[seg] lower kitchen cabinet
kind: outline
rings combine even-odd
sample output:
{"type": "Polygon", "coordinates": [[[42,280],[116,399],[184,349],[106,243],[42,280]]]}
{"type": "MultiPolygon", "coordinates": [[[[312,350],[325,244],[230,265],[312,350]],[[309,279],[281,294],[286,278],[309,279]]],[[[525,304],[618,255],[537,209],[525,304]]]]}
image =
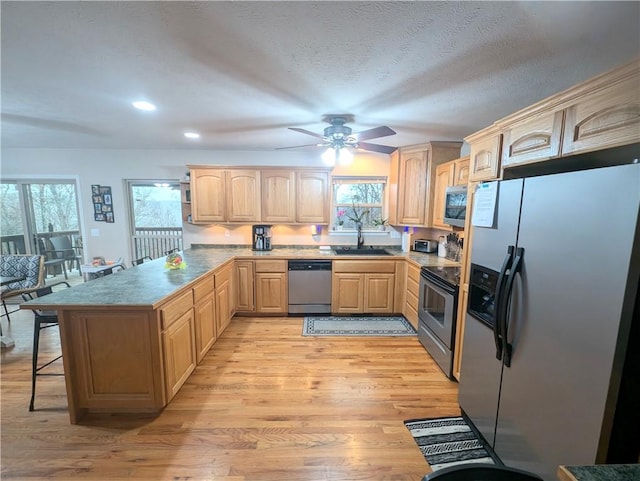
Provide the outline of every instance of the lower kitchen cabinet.
{"type": "Polygon", "coordinates": [[[216,328],[217,334],[219,337],[229,324],[233,313],[233,307],[235,303],[232,297],[233,293],[232,278],[233,264],[228,264],[214,274],[215,282],[216,321],[216,328]]]}
{"type": "Polygon", "coordinates": [[[332,291],[332,312],[338,314],[373,313],[394,313],[395,275],[395,261],[333,261],[332,291]]]}
{"type": "Polygon", "coordinates": [[[418,328],[419,283],[420,279],[420,269],[416,266],[408,262],[407,270],[406,285],[406,295],[403,314],[417,331],[418,328]]]}
{"type": "Polygon", "coordinates": [[[194,303],[194,309],[195,337],[197,362],[199,363],[215,342],[217,337],[216,332],[216,318],[215,305],[214,282],[213,276],[210,275],[205,279],[199,282],[193,287],[194,303]]]}
{"type": "Polygon", "coordinates": [[[196,367],[195,336],[195,332],[193,310],[191,308],[162,333],[164,358],[165,364],[165,380],[168,400],[172,399],[196,367]]]}
{"type": "Polygon", "coordinates": [[[236,297],[236,310],[239,312],[252,312],[255,310],[254,293],[254,262],[250,260],[239,260],[235,262],[236,287],[235,291],[236,297]]]}
{"type": "Polygon", "coordinates": [[[288,310],[288,292],[287,261],[283,260],[255,260],[255,310],[257,313],[276,314],[286,314],[288,310]]]}

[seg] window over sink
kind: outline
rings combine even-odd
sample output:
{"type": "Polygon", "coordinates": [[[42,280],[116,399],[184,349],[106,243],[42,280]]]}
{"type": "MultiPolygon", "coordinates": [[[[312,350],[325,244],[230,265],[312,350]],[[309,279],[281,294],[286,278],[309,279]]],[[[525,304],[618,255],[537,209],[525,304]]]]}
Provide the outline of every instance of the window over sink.
{"type": "Polygon", "coordinates": [[[358,221],[362,223],[362,229],[371,231],[382,230],[386,224],[385,211],[386,213],[385,190],[387,177],[332,177],[332,231],[339,231],[356,232],[358,221]]]}

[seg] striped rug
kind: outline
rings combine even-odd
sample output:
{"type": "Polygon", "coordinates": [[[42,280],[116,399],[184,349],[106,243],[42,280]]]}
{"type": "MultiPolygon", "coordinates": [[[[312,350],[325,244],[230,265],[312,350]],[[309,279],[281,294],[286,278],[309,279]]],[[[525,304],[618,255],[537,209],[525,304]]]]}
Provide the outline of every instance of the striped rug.
{"type": "Polygon", "coordinates": [[[473,431],[462,417],[447,417],[445,418],[423,419],[408,420],[404,422],[429,465],[435,471],[450,466],[467,463],[486,463],[495,464],[494,460],[473,431]]]}

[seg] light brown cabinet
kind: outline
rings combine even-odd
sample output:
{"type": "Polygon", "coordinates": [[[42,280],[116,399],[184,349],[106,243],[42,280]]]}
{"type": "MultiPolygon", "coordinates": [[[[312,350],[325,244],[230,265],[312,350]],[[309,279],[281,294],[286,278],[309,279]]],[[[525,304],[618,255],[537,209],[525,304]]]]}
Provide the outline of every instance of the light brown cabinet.
{"type": "Polygon", "coordinates": [[[469,176],[469,181],[473,182],[491,180],[498,178],[499,174],[502,134],[492,129],[484,130],[465,139],[470,145],[469,176]]]}
{"type": "Polygon", "coordinates": [[[512,165],[548,159],[559,155],[562,131],[563,111],[550,111],[522,119],[512,124],[504,130],[502,153],[502,166],[507,167],[512,165]]]}
{"type": "Polygon", "coordinates": [[[444,222],[444,217],[445,195],[447,187],[453,185],[455,170],[455,166],[453,162],[446,163],[436,167],[435,180],[433,188],[433,218],[432,223],[433,227],[444,229],[450,229],[450,226],[444,222]]]}
{"type": "Polygon", "coordinates": [[[329,224],[329,204],[330,200],[329,189],[329,174],[325,171],[296,171],[296,222],[302,223],[321,224],[329,224]]]}
{"type": "Polygon", "coordinates": [[[389,213],[390,223],[394,225],[401,225],[430,227],[432,223],[433,198],[434,200],[433,188],[435,181],[436,167],[441,164],[455,159],[460,156],[461,142],[430,142],[401,148],[398,155],[391,155],[391,169],[388,186],[390,194],[389,213]]]}
{"type": "Polygon", "coordinates": [[[253,170],[227,170],[226,176],[227,221],[231,222],[256,222],[260,220],[260,172],[253,170]]]}
{"type": "Polygon", "coordinates": [[[214,273],[215,285],[216,311],[216,327],[217,335],[220,336],[229,324],[233,314],[235,302],[232,298],[234,291],[232,284],[232,279],[233,273],[232,268],[233,264],[228,264],[214,273]]]}
{"type": "Polygon", "coordinates": [[[420,268],[415,265],[407,261],[406,288],[406,294],[403,315],[406,317],[416,330],[418,329],[418,316],[419,294],[420,268]]]}
{"type": "Polygon", "coordinates": [[[261,221],[273,223],[290,223],[295,222],[295,172],[288,170],[276,170],[272,171],[261,171],[261,221]]]}
{"type": "Polygon", "coordinates": [[[236,287],[235,291],[236,295],[236,310],[239,312],[252,312],[255,310],[254,295],[254,262],[250,260],[237,260],[235,263],[236,287]]]}
{"type": "Polygon", "coordinates": [[[193,288],[194,308],[195,339],[196,349],[196,359],[198,363],[203,359],[216,340],[216,317],[214,287],[214,279],[211,274],[204,279],[198,282],[193,288]]]}
{"type": "Polygon", "coordinates": [[[165,374],[165,378],[167,393],[167,399],[171,400],[183,385],[195,368],[197,363],[196,359],[195,344],[194,321],[193,310],[189,309],[175,322],[166,330],[162,333],[165,374]]]}
{"type": "Polygon", "coordinates": [[[191,203],[192,219],[193,223],[204,223],[223,222],[227,220],[226,211],[226,176],[224,170],[203,168],[205,169],[191,169],[191,203]]]}
{"type": "Polygon", "coordinates": [[[454,160],[454,179],[453,186],[467,185],[469,180],[469,156],[454,160]]]}
{"type": "Polygon", "coordinates": [[[332,312],[338,314],[361,313],[394,313],[395,277],[396,261],[357,261],[346,260],[344,261],[333,261],[332,292],[332,312]]]}
{"type": "Polygon", "coordinates": [[[638,62],[614,73],[601,89],[587,93],[566,109],[562,154],[564,155],[595,150],[638,142],[640,138],[640,79],[638,62]]]}
{"type": "Polygon", "coordinates": [[[288,288],[287,261],[283,260],[255,260],[255,288],[256,312],[266,314],[286,314],[288,310],[288,288]]]}

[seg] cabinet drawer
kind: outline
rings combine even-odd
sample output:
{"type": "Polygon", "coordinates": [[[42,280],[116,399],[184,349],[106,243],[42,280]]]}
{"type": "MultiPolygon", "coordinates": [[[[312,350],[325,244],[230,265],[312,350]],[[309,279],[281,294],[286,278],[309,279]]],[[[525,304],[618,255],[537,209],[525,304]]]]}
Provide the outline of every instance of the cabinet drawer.
{"type": "Polygon", "coordinates": [[[255,273],[263,273],[276,272],[280,273],[287,272],[287,268],[288,268],[286,260],[255,260],[255,273]]]}
{"type": "Polygon", "coordinates": [[[409,263],[408,265],[407,274],[408,279],[412,279],[413,280],[417,283],[419,283],[420,275],[420,268],[419,268],[414,265],[409,263]]]}
{"type": "Polygon", "coordinates": [[[407,280],[407,292],[413,295],[417,298],[419,291],[419,281],[414,280],[414,279],[409,277],[407,280]]]}
{"type": "Polygon", "coordinates": [[[203,299],[209,296],[214,290],[214,281],[213,276],[210,276],[205,279],[197,283],[193,288],[194,303],[197,303],[203,299]]]}
{"type": "Polygon", "coordinates": [[[395,273],[395,261],[333,261],[333,273],[339,273],[395,273]]]}
{"type": "Polygon", "coordinates": [[[407,291],[406,302],[407,306],[411,307],[411,308],[417,312],[418,308],[419,301],[418,299],[418,295],[413,293],[409,291],[408,293],[407,291]]]}
{"type": "Polygon", "coordinates": [[[214,275],[215,281],[215,287],[217,288],[221,286],[226,283],[230,282],[232,270],[230,266],[226,266],[218,271],[216,271],[214,275]]]}
{"type": "Polygon", "coordinates": [[[168,327],[193,306],[193,295],[191,290],[190,290],[176,298],[160,309],[162,322],[162,328],[165,329],[168,327]]]}

